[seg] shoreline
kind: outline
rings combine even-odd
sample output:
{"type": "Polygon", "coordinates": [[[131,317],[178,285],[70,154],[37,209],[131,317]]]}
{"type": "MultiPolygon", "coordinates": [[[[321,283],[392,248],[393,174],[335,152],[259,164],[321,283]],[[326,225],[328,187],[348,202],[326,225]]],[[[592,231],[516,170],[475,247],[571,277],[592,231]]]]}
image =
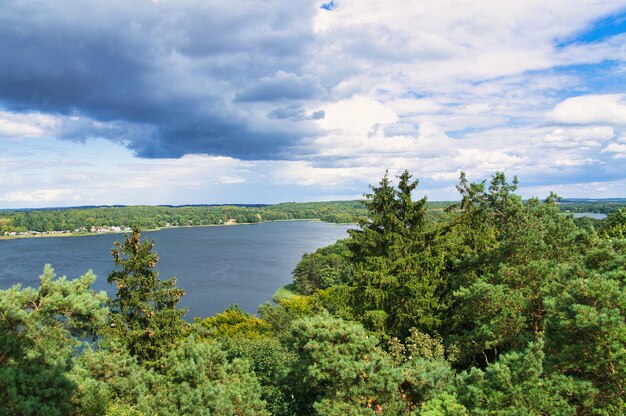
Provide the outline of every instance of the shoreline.
{"type": "MultiPolygon", "coordinates": [[[[149,229],[141,229],[142,232],[154,232],[171,229],[182,228],[217,227],[224,227],[250,225],[277,222],[303,221],[316,222],[326,222],[330,224],[357,224],[352,222],[343,223],[339,223],[324,221],[320,219],[297,219],[272,220],[256,222],[231,223],[217,224],[209,224],[189,225],[175,226],[161,227],[149,229]]],[[[0,236],[0,241],[7,240],[27,239],[38,238],[56,238],[79,237],[89,237],[101,235],[124,234],[128,233],[128,231],[113,231],[100,233],[82,232],[78,233],[72,232],[61,232],[49,234],[26,235],[6,236],[0,236]]]]}

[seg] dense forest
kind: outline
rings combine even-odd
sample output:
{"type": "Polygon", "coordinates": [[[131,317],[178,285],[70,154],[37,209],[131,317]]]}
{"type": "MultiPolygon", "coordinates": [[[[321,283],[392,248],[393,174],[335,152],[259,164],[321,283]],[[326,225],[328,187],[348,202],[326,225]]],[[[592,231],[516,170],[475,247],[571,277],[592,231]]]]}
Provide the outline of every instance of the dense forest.
{"type": "Polygon", "coordinates": [[[265,205],[236,206],[232,205],[204,206],[130,206],[67,208],[36,210],[0,210],[0,236],[14,233],[68,231],[79,233],[107,227],[153,229],[172,226],[190,226],[227,224],[229,220],[236,223],[255,223],[267,221],[298,219],[312,219],[340,223],[352,222],[358,217],[366,215],[366,211],[361,201],[334,201],[330,202],[284,203],[273,205],[265,205]]]}
{"type": "Polygon", "coordinates": [[[365,195],[364,214],[347,239],[304,256],[293,273],[296,297],[260,306],[258,316],[248,314],[234,306],[215,316],[186,321],[178,303],[184,292],[173,279],[161,280],[154,270],[158,257],[151,241],[143,241],[137,228],[112,249],[113,265],[107,280],[118,289],[113,299],[90,288],[95,278],[90,272],[74,281],[56,277],[50,265],[42,272],[40,288],[15,287],[0,292],[0,415],[540,415],[625,415],[626,409],[626,208],[617,209],[601,222],[577,221],[559,212],[558,196],[524,200],[516,194],[517,180],[509,183],[501,172],[481,183],[469,183],[463,174],[458,185],[461,201],[427,216],[427,199],[412,199],[418,183],[405,171],[395,184],[387,175],[365,195]]]}

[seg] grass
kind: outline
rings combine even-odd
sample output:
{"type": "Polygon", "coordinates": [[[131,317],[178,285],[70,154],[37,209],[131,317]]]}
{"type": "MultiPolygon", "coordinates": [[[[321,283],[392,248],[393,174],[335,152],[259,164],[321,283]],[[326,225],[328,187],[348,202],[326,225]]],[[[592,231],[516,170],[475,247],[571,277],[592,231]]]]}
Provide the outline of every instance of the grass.
{"type": "Polygon", "coordinates": [[[272,296],[272,299],[277,302],[285,300],[291,300],[298,296],[294,291],[294,284],[288,284],[281,287],[276,290],[272,296]]]}

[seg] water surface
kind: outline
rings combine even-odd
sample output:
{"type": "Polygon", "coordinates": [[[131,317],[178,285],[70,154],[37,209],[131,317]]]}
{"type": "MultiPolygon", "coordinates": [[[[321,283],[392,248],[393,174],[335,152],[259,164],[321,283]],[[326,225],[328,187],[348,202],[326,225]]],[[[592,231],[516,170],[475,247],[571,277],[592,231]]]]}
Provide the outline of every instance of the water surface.
{"type": "MultiPolygon", "coordinates": [[[[156,267],[161,278],[178,277],[178,286],[187,291],[180,304],[190,309],[186,319],[191,319],[195,316],[208,316],[222,311],[231,304],[237,304],[248,312],[255,313],[259,304],[270,300],[273,293],[277,288],[291,282],[291,272],[304,253],[313,251],[347,236],[346,230],[355,226],[306,221],[291,221],[247,225],[212,227],[174,228],[142,233],[142,237],[155,240],[155,249],[160,259],[156,267]]],[[[51,263],[58,276],[78,277],[91,268],[98,277],[93,288],[97,290],[105,290],[111,295],[115,291],[106,281],[106,277],[113,269],[113,261],[110,252],[114,242],[124,239],[122,234],[108,234],[84,237],[65,237],[0,240],[0,289],[6,289],[17,283],[27,286],[37,287],[44,263],[51,263]]]]}
{"type": "Polygon", "coordinates": [[[603,219],[607,217],[607,215],[602,213],[582,212],[584,213],[572,213],[573,217],[576,218],[580,218],[587,217],[595,219],[603,219]]]}

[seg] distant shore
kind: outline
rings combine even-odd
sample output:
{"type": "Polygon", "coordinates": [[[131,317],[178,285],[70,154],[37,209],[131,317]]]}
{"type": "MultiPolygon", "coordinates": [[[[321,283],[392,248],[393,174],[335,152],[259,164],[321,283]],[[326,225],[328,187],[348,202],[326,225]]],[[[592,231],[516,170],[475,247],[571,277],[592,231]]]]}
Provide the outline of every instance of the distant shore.
{"type": "MultiPolygon", "coordinates": [[[[115,230],[100,232],[73,232],[69,231],[35,232],[28,232],[28,234],[23,234],[4,236],[0,236],[0,240],[10,240],[36,238],[52,238],[75,237],[86,237],[102,235],[106,235],[125,234],[131,232],[131,228],[126,228],[122,230],[115,230]]],[[[220,224],[208,224],[188,225],[170,226],[153,228],[140,230],[143,232],[152,232],[170,229],[183,228],[216,227],[227,227],[241,225],[250,225],[277,222],[306,221],[315,222],[323,222],[334,223],[317,219],[309,219],[303,218],[301,219],[291,219],[271,220],[256,222],[228,222],[220,224]]],[[[353,224],[351,223],[335,223],[338,224],[353,224]]]]}

